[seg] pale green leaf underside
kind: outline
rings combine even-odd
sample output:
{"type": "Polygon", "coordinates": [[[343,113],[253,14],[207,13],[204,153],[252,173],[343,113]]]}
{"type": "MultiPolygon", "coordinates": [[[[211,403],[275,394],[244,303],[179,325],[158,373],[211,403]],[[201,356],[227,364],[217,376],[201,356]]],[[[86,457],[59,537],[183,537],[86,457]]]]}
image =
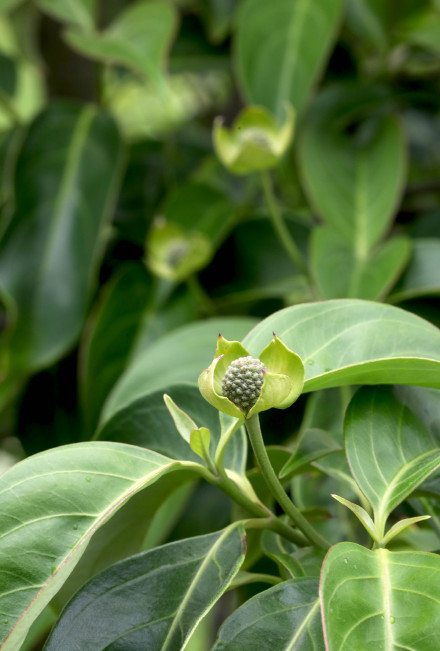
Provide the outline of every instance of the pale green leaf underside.
{"type": "Polygon", "coordinates": [[[370,651],[404,649],[416,651],[437,651],[440,647],[440,556],[422,552],[391,552],[382,548],[373,552],[353,543],[345,542],[334,546],[327,555],[322,572],[320,594],[324,618],[326,649],[333,651],[351,651],[355,650],[370,651]]]}
{"type": "Polygon", "coordinates": [[[58,621],[46,646],[47,651],[75,651],[79,649],[101,651],[112,648],[139,649],[159,651],[181,651],[195,626],[222,594],[236,574],[243,560],[245,551],[245,533],[242,525],[237,523],[219,532],[178,541],[153,549],[120,562],[94,578],[79,591],[69,603],[58,621]]]}
{"type": "Polygon", "coordinates": [[[251,354],[256,355],[269,340],[273,332],[303,359],[306,370],[304,392],[351,384],[376,384],[383,383],[410,384],[440,388],[440,331],[432,324],[412,314],[395,307],[366,301],[342,299],[295,306],[281,310],[261,322],[242,341],[251,354]]]}
{"type": "Polygon", "coordinates": [[[91,535],[132,496],[167,472],[179,467],[179,463],[154,452],[123,444],[103,442],[91,442],[58,447],[29,458],[17,464],[0,478],[1,511],[0,528],[0,638],[2,651],[17,651],[31,623],[62,585],[84,552],[91,535]]]}

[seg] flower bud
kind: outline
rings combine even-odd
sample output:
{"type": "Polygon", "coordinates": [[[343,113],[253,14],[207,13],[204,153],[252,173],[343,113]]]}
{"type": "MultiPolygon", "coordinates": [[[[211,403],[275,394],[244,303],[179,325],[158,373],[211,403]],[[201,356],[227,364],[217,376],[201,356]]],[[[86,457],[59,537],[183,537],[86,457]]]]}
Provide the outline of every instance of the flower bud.
{"type": "Polygon", "coordinates": [[[275,335],[272,341],[261,353],[259,359],[253,358],[239,342],[226,340],[220,335],[217,342],[216,356],[210,366],[199,376],[199,387],[203,397],[220,411],[241,419],[249,418],[255,414],[273,407],[283,409],[291,405],[301,393],[304,381],[304,366],[299,356],[284,345],[275,335]]]}
{"type": "Polygon", "coordinates": [[[179,281],[183,280],[206,265],[212,256],[212,246],[205,236],[196,232],[187,232],[176,224],[170,223],[163,217],[158,217],[154,221],[149,233],[146,245],[146,262],[151,271],[157,275],[168,280],[179,281]]]}
{"type": "Polygon", "coordinates": [[[232,172],[236,174],[246,174],[271,168],[276,166],[287,149],[293,137],[294,121],[294,112],[292,107],[287,103],[286,108],[286,118],[283,124],[279,125],[275,119],[262,107],[252,106],[245,108],[235,121],[231,129],[223,127],[223,121],[221,117],[215,118],[213,136],[214,148],[221,162],[232,172]]]}

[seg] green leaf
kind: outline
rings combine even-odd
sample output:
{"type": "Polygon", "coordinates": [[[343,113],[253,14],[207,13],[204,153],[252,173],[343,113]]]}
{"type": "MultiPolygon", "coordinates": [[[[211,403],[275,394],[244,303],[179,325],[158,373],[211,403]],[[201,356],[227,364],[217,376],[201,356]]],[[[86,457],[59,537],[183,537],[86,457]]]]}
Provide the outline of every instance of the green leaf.
{"type": "Polygon", "coordinates": [[[103,414],[103,421],[107,420],[114,413],[138,398],[160,388],[165,388],[171,384],[184,381],[196,383],[201,371],[209,366],[212,360],[219,332],[227,336],[242,338],[255,324],[255,320],[250,318],[239,317],[213,319],[184,326],[161,338],[143,351],[138,351],[136,358],[119,380],[110,395],[104,407],[103,414]]]}
{"type": "Polygon", "coordinates": [[[17,7],[25,1],[23,0],[0,0],[0,14],[5,13],[16,7],[17,7]]]}
{"type": "Polygon", "coordinates": [[[168,223],[177,225],[187,232],[195,231],[206,237],[211,243],[214,248],[218,247],[232,226],[236,216],[234,206],[218,191],[204,184],[188,181],[188,182],[174,190],[166,197],[161,209],[161,213],[166,219],[168,223]]]}
{"type": "Polygon", "coordinates": [[[364,387],[356,393],[347,410],[345,426],[346,454],[353,476],[373,507],[376,527],[380,538],[383,538],[386,519],[390,512],[400,503],[425,479],[440,465],[440,450],[422,421],[417,418],[407,406],[404,400],[399,400],[390,387],[364,387]]]}
{"type": "Polygon", "coordinates": [[[85,649],[89,647],[92,639],[94,651],[118,647],[159,651],[179,651],[184,648],[191,633],[201,619],[220,597],[234,577],[243,561],[245,552],[245,534],[243,526],[239,523],[215,533],[170,543],[130,558],[115,565],[90,581],[69,603],[57,623],[45,647],[47,651],[85,649]]]}
{"type": "Polygon", "coordinates": [[[164,394],[164,402],[172,418],[177,430],[184,440],[189,444],[190,441],[192,431],[197,429],[197,424],[189,417],[187,413],[177,406],[175,402],[171,399],[169,395],[164,394]]]}
{"type": "Polygon", "coordinates": [[[109,283],[104,286],[93,311],[86,324],[80,346],[80,388],[83,407],[89,431],[93,432],[98,422],[102,406],[110,391],[125,369],[136,356],[139,350],[144,350],[152,342],[182,324],[194,319],[196,315],[195,301],[186,292],[174,292],[165,303],[154,278],[150,276],[141,262],[121,266],[109,283]]]}
{"type": "Polygon", "coordinates": [[[301,144],[301,166],[306,190],[317,212],[340,234],[353,250],[357,259],[362,260],[382,238],[388,229],[398,205],[404,186],[406,174],[406,163],[405,146],[402,130],[396,117],[386,116],[378,122],[365,122],[355,136],[348,136],[341,128],[341,111],[345,109],[348,101],[346,95],[351,89],[337,85],[322,93],[316,102],[301,144]]]}
{"type": "MultiPolygon", "coordinates": [[[[112,416],[95,435],[101,440],[116,441],[146,448],[177,460],[200,461],[187,443],[178,432],[163,400],[163,390],[158,390],[132,402],[112,416]]],[[[210,454],[213,458],[220,435],[219,413],[204,400],[196,386],[177,384],[166,387],[167,392],[179,407],[185,411],[194,422],[210,430],[210,454]]],[[[244,430],[236,431],[227,446],[225,460],[226,467],[244,475],[247,455],[247,441],[244,430]]]]}
{"type": "Polygon", "coordinates": [[[81,108],[71,105],[57,105],[45,111],[31,126],[17,163],[15,182],[16,209],[1,242],[0,269],[0,288],[14,298],[18,313],[17,323],[11,341],[14,356],[10,363],[21,371],[36,370],[53,362],[71,346],[78,336],[86,314],[91,289],[102,248],[102,232],[109,219],[121,172],[121,143],[113,121],[106,115],[89,106],[81,108]]]}
{"type": "Polygon", "coordinates": [[[397,536],[401,533],[407,528],[412,526],[417,523],[431,518],[431,515],[423,515],[410,518],[405,518],[399,521],[390,528],[386,534],[383,539],[383,545],[387,546],[392,539],[397,536]]]}
{"type": "Polygon", "coordinates": [[[371,537],[375,542],[380,543],[380,538],[377,531],[374,523],[367,511],[358,505],[343,498],[337,495],[333,494],[332,497],[352,511],[363,525],[368,532],[371,537]]]}
{"type": "Polygon", "coordinates": [[[58,447],[29,458],[19,463],[0,477],[2,497],[2,518],[0,522],[0,611],[5,614],[0,620],[0,637],[3,651],[17,651],[32,622],[61,587],[83,554],[93,533],[103,524],[135,494],[167,473],[182,466],[178,462],[151,451],[125,445],[105,442],[91,442],[58,447]]]}
{"type": "Polygon", "coordinates": [[[200,457],[206,461],[210,458],[209,450],[210,446],[210,430],[205,427],[200,427],[200,428],[193,430],[190,435],[190,445],[192,450],[200,457]]]}
{"type": "Polygon", "coordinates": [[[261,548],[265,555],[277,564],[281,575],[286,579],[290,579],[304,576],[303,568],[300,563],[295,559],[293,555],[296,550],[295,545],[272,531],[264,530],[261,539],[261,548]]]}
{"type": "Polygon", "coordinates": [[[338,28],[343,4],[340,0],[328,0],[318,3],[312,3],[307,0],[245,0],[238,15],[238,26],[236,48],[236,58],[238,71],[248,102],[257,105],[266,106],[276,117],[281,117],[283,106],[286,101],[290,102],[299,114],[307,103],[312,88],[323,69],[338,28]],[[268,37],[268,28],[272,36],[268,37]]]}
{"type": "Polygon", "coordinates": [[[64,0],[61,2],[58,0],[37,0],[37,4],[41,10],[51,15],[57,19],[71,24],[85,30],[90,30],[93,28],[96,9],[96,0],[64,0]]]}
{"type": "Polygon", "coordinates": [[[295,475],[300,474],[305,471],[312,462],[320,459],[325,456],[341,450],[340,446],[331,435],[321,429],[309,429],[304,432],[299,441],[293,454],[280,471],[279,476],[282,480],[287,480],[295,475]]]}
{"type": "Polygon", "coordinates": [[[438,263],[440,256],[440,239],[434,238],[422,238],[413,240],[413,247],[412,256],[408,267],[400,280],[397,284],[388,300],[394,302],[398,302],[422,296],[440,295],[440,267],[438,263]]]}
{"type": "Polygon", "coordinates": [[[401,39],[407,42],[432,51],[437,54],[440,53],[440,15],[437,7],[418,12],[407,20],[397,26],[397,31],[401,39]]]}
{"type": "Polygon", "coordinates": [[[65,35],[67,42],[82,55],[110,64],[121,64],[138,72],[153,81],[157,81],[164,67],[165,58],[169,49],[177,27],[177,16],[173,7],[166,3],[155,1],[145,1],[129,7],[119,15],[111,25],[101,32],[85,33],[70,29],[65,35]]]}
{"type": "Polygon", "coordinates": [[[395,283],[409,259],[411,250],[411,243],[408,237],[396,237],[378,246],[366,256],[358,256],[355,250],[332,227],[324,226],[313,229],[311,244],[311,262],[314,276],[321,296],[326,299],[339,298],[359,298],[371,300],[380,300],[384,298],[389,290],[395,283]]]}
{"type": "Polygon", "coordinates": [[[434,554],[421,552],[391,552],[381,548],[373,552],[353,543],[343,542],[331,548],[324,563],[321,581],[321,602],[327,650],[336,651],[350,651],[356,649],[364,651],[376,651],[380,649],[419,649],[425,651],[434,651],[438,649],[439,636],[437,623],[440,616],[440,585],[438,579],[440,568],[440,557],[434,554]]]}
{"type": "Polygon", "coordinates": [[[142,319],[152,313],[152,280],[142,263],[122,266],[108,284],[103,288],[85,328],[80,346],[80,387],[82,403],[89,429],[93,431],[98,421],[101,408],[109,392],[125,368],[141,326],[142,319]],[[112,355],[107,354],[111,349],[112,355]]]}
{"type": "Polygon", "coordinates": [[[320,651],[324,649],[318,593],[318,581],[314,579],[299,579],[286,581],[253,597],[235,611],[224,623],[220,629],[217,641],[211,651],[253,651],[266,648],[291,650],[312,649],[320,651]]]}
{"type": "Polygon", "coordinates": [[[303,359],[306,370],[304,392],[350,384],[374,384],[385,383],[410,384],[440,388],[440,330],[430,323],[398,308],[360,300],[335,300],[290,307],[271,315],[255,327],[242,342],[252,355],[257,355],[274,330],[283,342],[303,359]]]}

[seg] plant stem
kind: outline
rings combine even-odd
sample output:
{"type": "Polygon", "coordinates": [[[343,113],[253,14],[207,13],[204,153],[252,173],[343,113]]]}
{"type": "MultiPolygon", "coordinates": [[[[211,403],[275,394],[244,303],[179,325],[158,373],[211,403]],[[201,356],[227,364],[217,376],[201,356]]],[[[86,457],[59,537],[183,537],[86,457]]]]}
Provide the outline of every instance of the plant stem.
{"type": "Polygon", "coordinates": [[[306,537],[312,543],[321,548],[327,549],[329,545],[325,539],[314,529],[293,503],[286,493],[274,471],[267,453],[261,431],[258,414],[256,414],[245,420],[245,424],[254,453],[263,476],[271,493],[295,525],[306,537]]]}
{"type": "Polygon", "coordinates": [[[270,529],[299,546],[303,547],[309,545],[308,541],[301,532],[297,531],[277,517],[269,508],[262,504],[258,504],[251,500],[245,493],[241,491],[238,485],[230,479],[224,470],[220,475],[214,475],[205,467],[197,463],[189,462],[181,462],[183,467],[194,470],[207,481],[218,488],[232,499],[232,500],[257,519],[248,521],[253,528],[257,528],[256,521],[261,521],[260,528],[270,529]]]}
{"type": "Polygon", "coordinates": [[[265,171],[260,172],[261,184],[274,229],[280,241],[286,252],[296,267],[304,274],[308,276],[307,268],[301,253],[291,235],[283,218],[274,195],[270,174],[265,171]]]}

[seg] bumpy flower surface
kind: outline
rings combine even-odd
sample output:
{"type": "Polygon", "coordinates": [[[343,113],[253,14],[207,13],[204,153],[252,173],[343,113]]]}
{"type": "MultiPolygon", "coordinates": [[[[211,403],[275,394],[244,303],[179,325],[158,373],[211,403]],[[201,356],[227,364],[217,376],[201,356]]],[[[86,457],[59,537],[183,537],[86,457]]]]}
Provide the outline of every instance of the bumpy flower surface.
{"type": "Polygon", "coordinates": [[[237,359],[232,362],[228,368],[222,380],[222,387],[223,395],[246,413],[254,406],[260,396],[264,380],[264,376],[267,369],[261,361],[250,356],[245,356],[237,359]]]}

